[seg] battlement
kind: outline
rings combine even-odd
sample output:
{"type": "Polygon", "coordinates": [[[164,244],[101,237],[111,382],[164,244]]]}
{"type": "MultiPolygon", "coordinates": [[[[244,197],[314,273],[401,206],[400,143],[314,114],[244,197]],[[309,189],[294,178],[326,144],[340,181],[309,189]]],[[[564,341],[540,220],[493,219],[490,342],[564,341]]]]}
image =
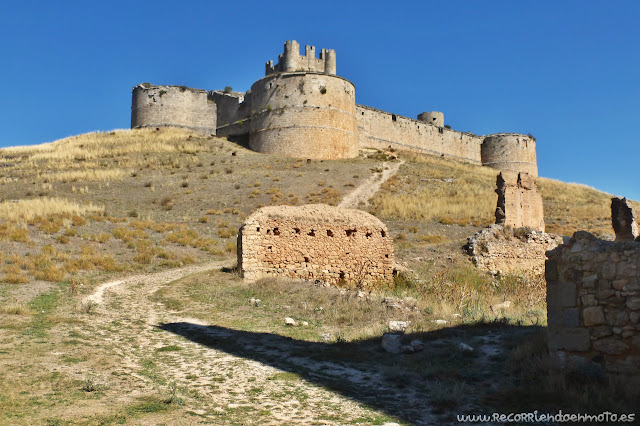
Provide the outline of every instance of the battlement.
{"type": "Polygon", "coordinates": [[[332,75],[336,75],[336,54],[334,50],[328,49],[322,49],[318,58],[316,58],[315,47],[308,45],[305,48],[305,54],[300,56],[300,45],[295,40],[285,41],[284,52],[278,56],[278,62],[274,67],[273,60],[266,62],[265,76],[277,72],[287,72],[304,71],[325,73],[332,75]]]}

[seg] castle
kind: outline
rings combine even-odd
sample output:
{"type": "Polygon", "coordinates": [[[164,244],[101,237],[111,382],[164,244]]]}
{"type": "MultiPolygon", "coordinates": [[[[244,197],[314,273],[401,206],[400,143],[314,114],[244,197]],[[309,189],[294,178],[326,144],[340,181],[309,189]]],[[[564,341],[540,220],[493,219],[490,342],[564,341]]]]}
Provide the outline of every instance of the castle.
{"type": "Polygon", "coordinates": [[[450,158],[507,171],[524,172],[537,177],[536,140],[531,136],[513,133],[501,133],[483,136],[451,129],[444,124],[444,115],[440,112],[423,112],[413,119],[355,103],[355,85],[336,74],[336,54],[334,50],[322,49],[317,59],[314,46],[306,46],[304,55],[300,55],[300,45],[295,41],[287,41],[276,65],[271,60],[266,63],[265,76],[253,84],[250,91],[241,93],[224,90],[207,91],[180,86],[159,86],[143,83],[133,87],[131,128],[171,126],[183,127],[197,132],[248,141],[249,148],[255,151],[298,158],[319,159],[339,159],[356,157],[361,147],[402,149],[450,158]]]}

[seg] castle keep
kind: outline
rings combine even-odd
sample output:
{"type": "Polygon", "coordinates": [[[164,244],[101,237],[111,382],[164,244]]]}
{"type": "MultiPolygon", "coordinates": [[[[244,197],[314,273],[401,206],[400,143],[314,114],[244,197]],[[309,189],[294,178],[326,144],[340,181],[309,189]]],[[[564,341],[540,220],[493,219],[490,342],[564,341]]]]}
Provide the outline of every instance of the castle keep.
{"type": "Polygon", "coordinates": [[[527,173],[537,177],[536,142],[533,137],[521,134],[505,133],[482,136],[458,131],[445,127],[443,112],[423,112],[414,119],[356,104],[354,84],[336,74],[336,54],[334,50],[322,49],[317,59],[314,46],[306,46],[304,55],[300,55],[300,45],[295,41],[287,41],[277,63],[268,60],[265,69],[265,76],[253,84],[250,91],[243,93],[228,91],[207,91],[179,86],[157,86],[146,83],[134,87],[132,97],[132,128],[170,126],[184,127],[201,133],[247,140],[251,150],[291,157],[318,159],[339,159],[356,157],[360,147],[403,149],[455,159],[502,170],[527,173]]]}

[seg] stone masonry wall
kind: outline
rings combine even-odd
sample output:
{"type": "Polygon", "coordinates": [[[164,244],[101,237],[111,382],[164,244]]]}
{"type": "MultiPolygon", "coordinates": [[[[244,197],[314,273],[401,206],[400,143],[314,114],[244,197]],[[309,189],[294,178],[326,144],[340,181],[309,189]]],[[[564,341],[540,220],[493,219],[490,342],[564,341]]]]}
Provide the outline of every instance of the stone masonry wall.
{"type": "Polygon", "coordinates": [[[545,272],[545,253],[562,243],[562,237],[534,230],[516,229],[506,229],[502,226],[493,224],[468,238],[468,242],[465,247],[474,265],[481,269],[494,273],[511,273],[541,275],[545,272]]]}
{"type": "Polygon", "coordinates": [[[182,86],[156,86],[149,84],[140,84],[132,89],[132,103],[131,128],[146,127],[157,127],[170,126],[186,128],[207,135],[216,135],[217,105],[208,97],[207,91],[189,88],[182,86]]]}
{"type": "Polygon", "coordinates": [[[524,172],[534,177],[538,176],[536,149],[536,139],[527,135],[512,133],[500,133],[486,136],[483,141],[481,149],[482,157],[482,164],[503,171],[524,172]]]}
{"type": "Polygon", "coordinates": [[[538,192],[535,180],[526,173],[518,173],[503,171],[497,177],[497,187],[498,201],[495,215],[497,224],[510,226],[514,228],[529,227],[542,232],[545,230],[544,219],[543,204],[541,194],[538,192]]]}
{"type": "Polygon", "coordinates": [[[250,121],[250,148],[255,151],[297,158],[326,159],[354,158],[359,154],[355,132],[355,88],[351,82],[340,77],[315,73],[280,73],[270,75],[259,80],[252,86],[251,95],[252,108],[255,112],[250,121]]]}
{"type": "Polygon", "coordinates": [[[363,147],[370,147],[382,149],[389,147],[433,155],[439,155],[479,165],[481,164],[481,145],[484,138],[470,133],[465,133],[433,125],[420,121],[382,111],[362,105],[356,105],[356,115],[358,146],[363,147]]]}
{"type": "Polygon", "coordinates": [[[600,240],[588,232],[578,231],[568,242],[547,253],[546,271],[549,343],[550,351],[562,358],[577,361],[592,361],[603,365],[607,371],[622,373],[640,373],[640,243],[631,241],[625,242],[615,242],[600,240]]]}
{"type": "Polygon", "coordinates": [[[375,217],[363,211],[322,205],[305,205],[301,206],[274,206],[261,208],[247,218],[238,235],[238,265],[244,278],[251,281],[266,277],[283,277],[310,280],[320,280],[337,285],[351,285],[370,287],[380,283],[392,281],[394,258],[392,240],[385,225],[375,217]]]}

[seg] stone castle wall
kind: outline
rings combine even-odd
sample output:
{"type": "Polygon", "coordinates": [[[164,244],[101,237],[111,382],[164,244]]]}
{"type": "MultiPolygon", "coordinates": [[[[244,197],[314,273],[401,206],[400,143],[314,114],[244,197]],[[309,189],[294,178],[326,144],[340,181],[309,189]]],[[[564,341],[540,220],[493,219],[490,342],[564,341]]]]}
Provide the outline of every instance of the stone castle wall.
{"type": "Polygon", "coordinates": [[[238,235],[238,265],[244,278],[251,281],[266,277],[283,277],[310,280],[319,280],[337,285],[351,285],[367,287],[392,280],[394,257],[392,240],[385,225],[375,217],[363,211],[322,205],[307,205],[298,207],[288,206],[262,207],[247,218],[238,235]]]}
{"type": "Polygon", "coordinates": [[[433,155],[438,155],[456,159],[474,164],[481,165],[481,155],[480,148],[483,141],[483,137],[457,131],[437,126],[420,121],[375,109],[362,105],[356,105],[356,114],[358,145],[362,147],[369,147],[384,149],[390,146],[395,149],[401,149],[433,155]]]}
{"type": "Polygon", "coordinates": [[[182,86],[156,86],[148,84],[141,84],[133,88],[132,96],[131,128],[148,127],[158,127],[169,126],[186,128],[207,135],[216,135],[216,120],[217,112],[216,105],[209,97],[205,90],[193,89],[182,86]]]}
{"type": "Polygon", "coordinates": [[[502,133],[486,136],[482,144],[482,164],[489,167],[504,171],[523,172],[527,173],[531,176],[538,177],[536,153],[536,142],[534,138],[525,135],[512,133],[502,133]]]}
{"type": "Polygon", "coordinates": [[[352,83],[336,75],[336,53],[329,49],[322,49],[317,59],[314,46],[306,46],[304,55],[300,55],[300,45],[295,40],[287,41],[276,65],[271,61],[266,63],[265,77],[257,81],[245,95],[234,92],[210,91],[206,103],[204,91],[166,86],[140,85],[134,88],[132,108],[132,127],[151,126],[174,126],[185,127],[211,134],[229,137],[243,143],[248,141],[251,149],[261,152],[299,158],[334,159],[355,157],[359,146],[385,149],[389,147],[445,157],[507,171],[521,171],[537,177],[536,142],[534,138],[522,134],[502,133],[484,137],[447,128],[444,124],[444,114],[436,111],[420,113],[417,120],[355,104],[355,88],[352,83]]]}
{"type": "Polygon", "coordinates": [[[250,122],[250,148],[255,151],[300,158],[327,159],[353,158],[359,155],[355,131],[355,88],[351,82],[340,77],[317,73],[280,73],[267,76],[256,82],[251,88],[251,101],[254,112],[250,122]]]}
{"type": "Polygon", "coordinates": [[[615,242],[600,240],[588,232],[578,231],[568,242],[547,253],[548,258],[546,266],[549,346],[551,352],[568,361],[592,361],[603,365],[607,371],[622,373],[640,373],[640,243],[631,241],[625,242],[615,242]]]}

